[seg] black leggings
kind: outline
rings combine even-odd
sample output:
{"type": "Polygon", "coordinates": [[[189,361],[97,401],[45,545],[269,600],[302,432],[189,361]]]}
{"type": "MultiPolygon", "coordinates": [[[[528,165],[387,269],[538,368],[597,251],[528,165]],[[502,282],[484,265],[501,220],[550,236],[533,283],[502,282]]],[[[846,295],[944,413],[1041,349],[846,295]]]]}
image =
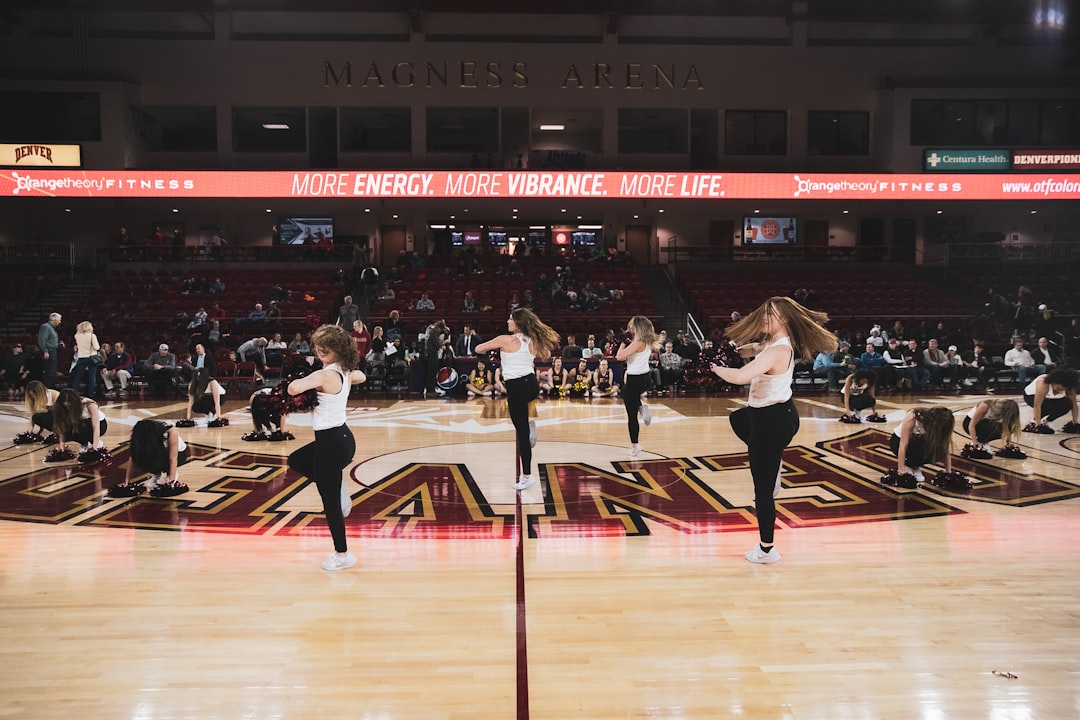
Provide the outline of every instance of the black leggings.
{"type": "Polygon", "coordinates": [[[33,425],[35,425],[44,430],[52,431],[54,423],[52,410],[51,407],[49,409],[43,412],[33,414],[31,420],[33,425]]]}
{"type": "MultiPolygon", "coordinates": [[[[1073,405],[1073,401],[1068,397],[1063,397],[1059,398],[1044,398],[1041,408],[1042,414],[1048,423],[1071,412],[1073,405]]],[[[1034,408],[1034,395],[1025,394],[1024,399],[1027,405],[1034,408]]],[[[1034,418],[1036,423],[1041,422],[1043,418],[1034,418]]]]}
{"type": "MultiPolygon", "coordinates": [[[[1002,437],[1002,426],[1001,422],[984,418],[975,425],[975,438],[978,443],[987,443],[1002,437]]],[[[971,417],[965,417],[963,421],[963,430],[970,435],[970,431],[971,417]]]]}
{"type": "Polygon", "coordinates": [[[503,381],[507,392],[507,403],[510,417],[514,426],[518,453],[520,458],[522,474],[531,474],[532,466],[532,448],[530,443],[529,420],[529,404],[539,396],[539,385],[535,374],[529,374],[524,376],[503,381]]]}
{"type": "Polygon", "coordinates": [[[754,485],[756,513],[758,521],[761,545],[773,545],[776,512],[773,494],[777,476],[781,466],[783,452],[799,429],[800,422],[793,400],[789,399],[785,402],[760,408],[746,407],[733,412],[729,418],[733,431],[747,445],[750,467],[754,485]]]}
{"type": "Polygon", "coordinates": [[[627,415],[627,424],[631,444],[637,444],[639,440],[639,430],[638,413],[642,404],[641,396],[651,388],[651,372],[638,375],[627,375],[625,385],[623,389],[623,400],[627,415]]]}
{"type": "MultiPolygon", "coordinates": [[[[89,444],[93,439],[93,430],[90,419],[84,418],[70,437],[64,437],[65,442],[77,442],[84,445],[89,444]]],[[[99,423],[99,437],[103,437],[106,433],[108,425],[106,419],[102,418],[99,423]]]]}
{"type": "MultiPolygon", "coordinates": [[[[905,463],[906,467],[916,469],[920,468],[925,464],[930,461],[925,455],[925,436],[912,434],[909,439],[906,451],[905,463]]],[[[900,441],[900,437],[894,433],[890,439],[890,447],[893,453],[898,456],[900,441]]]]}
{"type": "Polygon", "coordinates": [[[856,412],[875,407],[876,403],[876,398],[867,394],[863,394],[861,395],[853,395],[848,398],[849,407],[856,412]]]}
{"type": "Polygon", "coordinates": [[[323,508],[336,552],[343,553],[348,551],[341,502],[342,471],[351,461],[355,453],[355,437],[345,424],[338,427],[315,431],[315,440],[293,452],[288,459],[288,467],[315,483],[322,500],[323,508]]]}

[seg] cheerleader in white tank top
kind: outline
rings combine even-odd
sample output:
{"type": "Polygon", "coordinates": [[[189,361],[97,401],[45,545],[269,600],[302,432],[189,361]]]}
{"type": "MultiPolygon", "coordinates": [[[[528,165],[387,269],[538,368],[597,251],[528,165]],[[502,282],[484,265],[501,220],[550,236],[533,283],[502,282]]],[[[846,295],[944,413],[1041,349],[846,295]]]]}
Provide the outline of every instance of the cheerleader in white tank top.
{"type": "Polygon", "coordinates": [[[536,425],[529,418],[529,404],[539,396],[539,385],[534,368],[536,356],[546,360],[560,337],[553,329],[541,322],[534,312],[528,309],[515,308],[507,321],[508,333],[480,344],[475,348],[478,354],[496,350],[500,351],[501,378],[506,390],[508,410],[514,427],[517,453],[520,464],[520,473],[512,488],[521,491],[538,482],[538,475],[532,472],[532,450],[536,442],[536,425]]]}
{"type": "Polygon", "coordinates": [[[732,413],[729,419],[735,434],[746,443],[753,480],[760,541],[756,547],[744,555],[748,561],[762,564],[777,563],[782,557],[774,547],[775,499],[781,488],[782,454],[799,429],[799,419],[791,395],[791,387],[796,356],[808,361],[819,351],[830,350],[837,346],[837,338],[822,325],[829,319],[824,313],[808,310],[789,298],[773,297],[756,310],[729,327],[727,334],[744,352],[756,357],[741,368],[729,368],[712,365],[711,370],[724,381],[736,385],[750,384],[748,406],[732,413]]]}
{"type": "Polygon", "coordinates": [[[357,560],[348,550],[345,531],[344,518],[351,511],[352,501],[343,473],[355,454],[355,439],[346,423],[347,401],[352,384],[362,383],[367,379],[363,372],[355,369],[359,359],[355,344],[348,332],[339,326],[324,325],[314,332],[310,341],[316,355],[323,364],[324,368],[291,382],[287,391],[292,395],[315,391],[319,400],[312,412],[315,440],[292,453],[288,459],[289,468],[312,480],[317,487],[334,544],[334,551],[322,565],[324,570],[337,571],[353,566],[357,560]]]}
{"type": "Polygon", "coordinates": [[[639,315],[631,318],[626,327],[626,333],[630,336],[629,340],[621,344],[615,356],[617,361],[626,361],[626,377],[623,395],[623,400],[627,415],[627,422],[630,444],[628,453],[630,458],[636,458],[643,450],[639,440],[640,428],[638,418],[647,426],[651,424],[651,411],[645,397],[651,385],[651,371],[650,362],[651,354],[659,348],[660,341],[651,322],[648,318],[639,315]]]}

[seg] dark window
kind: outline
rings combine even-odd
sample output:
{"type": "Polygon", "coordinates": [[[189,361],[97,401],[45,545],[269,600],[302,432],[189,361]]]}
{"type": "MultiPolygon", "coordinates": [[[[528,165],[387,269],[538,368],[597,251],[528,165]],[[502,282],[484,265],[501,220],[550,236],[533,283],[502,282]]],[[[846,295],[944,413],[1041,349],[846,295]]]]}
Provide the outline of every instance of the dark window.
{"type": "Polygon", "coordinates": [[[726,111],[725,116],[725,155],[787,155],[786,135],[786,113],[782,111],[726,111]]]}
{"type": "Polygon", "coordinates": [[[239,152],[303,152],[307,150],[306,135],[306,110],[302,107],[234,107],[232,114],[233,150],[239,152]]]}
{"type": "Polygon", "coordinates": [[[82,93],[2,91],[0,95],[0,105],[4,110],[0,115],[0,136],[6,142],[69,143],[101,141],[100,99],[98,93],[82,93]]]}
{"type": "Polygon", "coordinates": [[[212,106],[196,107],[149,106],[141,109],[141,113],[135,115],[137,132],[145,140],[147,149],[151,151],[186,152],[217,152],[217,123],[216,108],[212,106]]]}
{"type": "Polygon", "coordinates": [[[1080,102],[1073,100],[1046,100],[1041,103],[1041,144],[1045,146],[1067,146],[1080,144],[1080,102]]]}
{"type": "Polygon", "coordinates": [[[499,148],[499,114],[496,108],[445,108],[433,107],[427,109],[427,152],[438,152],[497,153],[499,148]]]}
{"type": "Polygon", "coordinates": [[[851,155],[864,156],[869,154],[869,112],[843,112],[811,111],[808,115],[808,155],[851,155]]]}
{"type": "Polygon", "coordinates": [[[340,144],[342,152],[410,152],[412,148],[411,141],[411,108],[370,108],[342,107],[340,111],[340,144]]]}
{"type": "Polygon", "coordinates": [[[688,111],[680,109],[648,109],[627,108],[618,110],[618,152],[623,154],[644,153],[671,154],[684,154],[688,152],[688,139],[689,135],[688,111]]]}

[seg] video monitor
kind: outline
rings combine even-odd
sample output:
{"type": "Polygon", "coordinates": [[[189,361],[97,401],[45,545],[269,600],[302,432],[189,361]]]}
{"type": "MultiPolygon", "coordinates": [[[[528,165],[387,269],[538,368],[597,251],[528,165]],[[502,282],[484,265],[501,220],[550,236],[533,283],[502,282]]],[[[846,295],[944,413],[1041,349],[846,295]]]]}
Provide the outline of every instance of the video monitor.
{"type": "Polygon", "coordinates": [[[508,233],[504,231],[488,231],[488,244],[492,246],[499,247],[507,246],[508,242],[508,233]]]}
{"type": "Polygon", "coordinates": [[[278,228],[279,242],[283,245],[302,245],[333,244],[334,232],[334,219],[323,217],[284,217],[279,220],[278,228]]]}
{"type": "Polygon", "coordinates": [[[595,246],[597,243],[597,231],[589,231],[579,230],[572,232],[571,237],[573,246],[595,246]]]}
{"type": "Polygon", "coordinates": [[[797,240],[797,223],[795,217],[776,217],[748,216],[744,218],[743,229],[743,245],[778,244],[795,244],[797,240]]]}

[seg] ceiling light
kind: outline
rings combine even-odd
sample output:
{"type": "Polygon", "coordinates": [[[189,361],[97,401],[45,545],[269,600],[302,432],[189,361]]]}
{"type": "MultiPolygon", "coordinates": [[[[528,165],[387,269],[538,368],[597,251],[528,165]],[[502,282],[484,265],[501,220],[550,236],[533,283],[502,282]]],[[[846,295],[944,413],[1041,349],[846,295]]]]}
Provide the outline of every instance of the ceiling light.
{"type": "Polygon", "coordinates": [[[601,225],[595,225],[579,224],[577,229],[584,230],[599,230],[604,227],[601,225]]]}
{"type": "Polygon", "coordinates": [[[261,128],[268,130],[289,130],[290,128],[289,124],[279,123],[263,123],[261,128]]]}
{"type": "Polygon", "coordinates": [[[540,131],[561,131],[565,130],[565,125],[561,124],[542,124],[538,127],[540,131]]]}

